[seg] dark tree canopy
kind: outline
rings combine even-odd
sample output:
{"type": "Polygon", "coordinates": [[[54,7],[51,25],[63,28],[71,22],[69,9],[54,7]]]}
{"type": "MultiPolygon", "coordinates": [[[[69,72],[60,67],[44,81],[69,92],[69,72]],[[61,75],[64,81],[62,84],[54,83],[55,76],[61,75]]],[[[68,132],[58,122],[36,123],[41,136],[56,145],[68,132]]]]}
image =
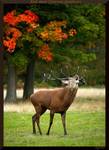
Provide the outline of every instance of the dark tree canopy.
{"type": "MultiPolygon", "coordinates": [[[[67,31],[72,27],[76,29],[77,31],[77,35],[59,43],[57,42],[52,42],[48,44],[52,47],[54,58],[52,62],[48,63],[43,60],[39,60],[36,56],[36,62],[37,62],[35,71],[36,73],[35,79],[37,82],[41,82],[40,76],[45,72],[48,73],[52,69],[54,69],[54,74],[61,76],[60,70],[60,66],[63,69],[66,74],[70,74],[70,75],[76,72],[77,70],[78,65],[79,67],[79,73],[84,75],[88,79],[89,85],[103,84],[104,83],[104,79],[105,71],[104,73],[105,49],[105,9],[103,4],[81,4],[73,5],[65,4],[67,5],[57,4],[50,4],[24,5],[17,4],[15,5],[6,5],[5,9],[4,10],[5,14],[9,11],[16,9],[17,12],[21,13],[25,10],[27,9],[32,11],[38,15],[40,19],[39,20],[39,24],[40,24],[42,28],[47,22],[56,20],[59,21],[66,20],[67,22],[67,31]],[[94,76],[95,72],[97,74],[96,79],[94,76]],[[101,72],[98,71],[100,68],[101,72]]],[[[18,77],[22,79],[25,75],[26,68],[27,66],[34,57],[34,52],[29,50],[32,48],[32,44],[28,42],[24,41],[24,47],[19,50],[19,49],[13,54],[11,60],[15,65],[17,69],[18,77]]],[[[32,41],[39,43],[37,44],[42,45],[42,41],[39,39],[35,39],[33,34],[31,39],[28,40],[32,41]]],[[[25,32],[24,38],[28,38],[25,32]]],[[[18,44],[20,45],[20,39],[18,44]]],[[[37,49],[37,45],[35,48],[37,49]]],[[[65,30],[64,27],[63,30],[65,30]]]]}

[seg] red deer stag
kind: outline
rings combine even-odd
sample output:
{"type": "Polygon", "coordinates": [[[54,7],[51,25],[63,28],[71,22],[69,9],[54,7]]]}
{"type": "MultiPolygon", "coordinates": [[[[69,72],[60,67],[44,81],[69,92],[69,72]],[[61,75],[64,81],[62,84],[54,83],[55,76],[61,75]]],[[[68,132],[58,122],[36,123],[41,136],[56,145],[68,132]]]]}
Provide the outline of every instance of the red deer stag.
{"type": "Polygon", "coordinates": [[[50,120],[49,127],[47,133],[47,135],[49,135],[50,129],[53,122],[54,114],[56,113],[60,113],[61,115],[64,131],[64,135],[68,134],[67,133],[66,128],[65,118],[66,116],[66,112],[69,107],[72,103],[76,95],[78,89],[78,85],[79,81],[82,81],[82,79],[80,79],[78,75],[76,75],[72,77],[67,78],[69,79],[67,80],[62,80],[63,83],[67,85],[66,86],[61,88],[57,88],[52,90],[49,89],[43,90],[38,91],[30,96],[30,99],[34,107],[36,112],[32,117],[33,133],[36,134],[35,123],[36,121],[40,134],[42,134],[39,123],[40,118],[43,113],[48,109],[50,110],[50,120]]]}

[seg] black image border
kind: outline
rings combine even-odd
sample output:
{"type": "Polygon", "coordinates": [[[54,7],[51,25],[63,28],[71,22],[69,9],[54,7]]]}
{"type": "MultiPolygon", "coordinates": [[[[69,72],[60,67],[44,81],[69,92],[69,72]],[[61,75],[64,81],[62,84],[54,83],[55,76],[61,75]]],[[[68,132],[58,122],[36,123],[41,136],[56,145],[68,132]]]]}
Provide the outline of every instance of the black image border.
{"type": "MultiPolygon", "coordinates": [[[[97,5],[99,3],[103,3],[105,6],[105,10],[106,14],[105,18],[106,22],[105,21],[106,27],[106,53],[105,70],[106,74],[105,78],[106,92],[105,102],[106,108],[106,131],[105,129],[106,136],[106,140],[105,147],[73,147],[75,148],[82,149],[80,148],[97,149],[102,149],[109,148],[109,75],[108,73],[109,69],[109,65],[108,61],[109,57],[109,0],[101,1],[103,0],[0,0],[0,150],[6,147],[2,146],[4,145],[3,138],[4,134],[3,133],[3,125],[4,127],[3,120],[3,116],[4,112],[3,105],[4,107],[3,90],[3,62],[3,46],[2,42],[3,32],[3,8],[5,4],[38,4],[36,3],[43,4],[57,4],[55,3],[64,4],[75,4],[91,3],[95,3],[97,5]]],[[[46,147],[47,149],[51,147],[46,147]]],[[[65,147],[68,148],[72,148],[70,147],[65,147]]],[[[21,147],[24,148],[26,147],[21,147]]],[[[6,148],[8,148],[7,146],[6,148]]],[[[20,146],[19,148],[21,148],[20,146]]],[[[28,148],[27,146],[26,148],[28,148]]],[[[41,148],[40,146],[39,148],[41,148]]],[[[43,148],[44,150],[44,147],[43,148]]]]}

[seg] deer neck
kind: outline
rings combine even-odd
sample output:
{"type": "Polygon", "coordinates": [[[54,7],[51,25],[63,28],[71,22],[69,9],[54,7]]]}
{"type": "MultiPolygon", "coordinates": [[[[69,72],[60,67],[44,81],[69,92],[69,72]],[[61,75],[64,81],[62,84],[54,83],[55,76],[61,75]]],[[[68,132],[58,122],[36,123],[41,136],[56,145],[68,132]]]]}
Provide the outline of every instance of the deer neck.
{"type": "Polygon", "coordinates": [[[71,97],[72,101],[76,95],[78,88],[78,86],[74,87],[76,88],[71,88],[73,87],[69,88],[68,86],[68,93],[70,99],[71,97]]]}
{"type": "Polygon", "coordinates": [[[66,87],[65,91],[66,89],[66,93],[64,98],[64,102],[69,106],[70,106],[74,99],[76,95],[78,88],[78,87],[71,89],[73,88],[66,87]]]}
{"type": "Polygon", "coordinates": [[[69,84],[71,85],[66,86],[67,89],[72,92],[76,91],[78,88],[78,84],[73,85],[69,84]]]}

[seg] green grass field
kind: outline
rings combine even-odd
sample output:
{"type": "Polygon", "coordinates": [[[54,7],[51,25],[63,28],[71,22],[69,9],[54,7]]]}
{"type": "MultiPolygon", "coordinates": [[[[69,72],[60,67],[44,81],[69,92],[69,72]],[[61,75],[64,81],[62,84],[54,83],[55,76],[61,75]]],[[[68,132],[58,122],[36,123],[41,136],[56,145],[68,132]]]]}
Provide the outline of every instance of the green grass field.
{"type": "Polygon", "coordinates": [[[33,113],[20,112],[22,113],[14,112],[5,112],[4,115],[4,146],[80,146],[105,146],[105,115],[104,111],[91,111],[93,112],[87,111],[68,111],[67,114],[66,120],[68,135],[64,136],[63,132],[63,128],[61,120],[61,116],[59,114],[55,114],[53,126],[52,125],[51,131],[49,136],[45,135],[48,128],[49,120],[49,114],[48,112],[44,114],[41,118],[41,122],[40,123],[43,134],[41,137],[37,129],[37,134],[35,135],[32,134],[32,126],[31,117],[33,113]]]}
{"type": "Polygon", "coordinates": [[[37,135],[32,135],[32,121],[31,117],[35,112],[33,106],[30,102],[26,102],[24,103],[20,102],[8,104],[4,103],[4,146],[77,146],[79,147],[84,146],[104,147],[105,145],[105,97],[101,90],[90,89],[85,91],[85,89],[83,89],[84,91],[79,93],[75,100],[68,110],[67,112],[66,121],[68,135],[64,136],[64,133],[60,114],[55,114],[53,125],[49,136],[46,135],[49,123],[49,111],[44,114],[43,114],[40,121],[40,125],[42,130],[43,135],[41,136],[38,131],[36,126],[37,135]]]}

